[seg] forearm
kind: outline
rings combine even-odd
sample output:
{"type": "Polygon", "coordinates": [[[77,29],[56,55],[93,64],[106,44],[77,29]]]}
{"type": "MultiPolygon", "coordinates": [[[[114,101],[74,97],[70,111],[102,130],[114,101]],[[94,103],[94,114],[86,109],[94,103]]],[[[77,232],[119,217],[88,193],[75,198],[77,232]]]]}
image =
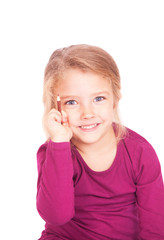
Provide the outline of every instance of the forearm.
{"type": "Polygon", "coordinates": [[[39,171],[38,187],[37,200],[37,208],[39,213],[44,220],[49,223],[55,225],[61,225],[67,222],[73,217],[74,213],[74,198],[73,175],[73,167],[70,146],[70,142],[60,143],[55,143],[51,141],[47,145],[46,153],[42,152],[38,153],[38,160],[41,165],[39,171]]]}

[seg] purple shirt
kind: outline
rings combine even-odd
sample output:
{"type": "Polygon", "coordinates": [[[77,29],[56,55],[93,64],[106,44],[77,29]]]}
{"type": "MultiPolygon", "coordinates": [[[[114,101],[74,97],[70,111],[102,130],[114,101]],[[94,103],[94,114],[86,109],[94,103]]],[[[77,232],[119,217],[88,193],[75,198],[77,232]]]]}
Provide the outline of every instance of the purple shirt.
{"type": "Polygon", "coordinates": [[[119,142],[115,159],[111,167],[107,170],[99,172],[93,171],[85,162],[75,146],[68,142],[59,143],[55,143],[51,141],[42,145],[39,149],[37,154],[38,164],[38,179],[37,208],[40,215],[46,222],[45,228],[40,239],[49,240],[67,239],[74,240],[104,240],[108,239],[119,240],[160,240],[164,239],[164,188],[160,164],[157,156],[151,145],[141,136],[129,129],[125,139],[119,142]]]}

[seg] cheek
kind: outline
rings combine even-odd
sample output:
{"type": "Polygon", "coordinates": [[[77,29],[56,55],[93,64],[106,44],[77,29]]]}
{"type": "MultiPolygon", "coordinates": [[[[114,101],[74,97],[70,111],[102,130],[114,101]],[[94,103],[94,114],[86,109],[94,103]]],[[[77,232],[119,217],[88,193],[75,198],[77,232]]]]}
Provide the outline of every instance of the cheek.
{"type": "Polygon", "coordinates": [[[106,119],[109,118],[113,117],[114,113],[114,109],[112,104],[108,104],[103,108],[99,109],[99,115],[100,113],[102,117],[106,119]]]}
{"type": "Polygon", "coordinates": [[[113,121],[114,117],[114,112],[112,111],[108,111],[103,114],[101,116],[104,121],[111,121],[109,122],[113,121]]]}
{"type": "Polygon", "coordinates": [[[62,109],[66,112],[68,119],[68,121],[70,125],[74,125],[77,121],[77,117],[74,111],[73,111],[66,109],[62,109]]]}

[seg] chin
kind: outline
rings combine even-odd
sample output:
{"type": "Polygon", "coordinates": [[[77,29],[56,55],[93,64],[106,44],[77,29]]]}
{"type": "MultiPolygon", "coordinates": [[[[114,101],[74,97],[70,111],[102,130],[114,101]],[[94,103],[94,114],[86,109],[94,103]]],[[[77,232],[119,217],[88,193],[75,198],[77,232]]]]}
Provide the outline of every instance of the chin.
{"type": "Polygon", "coordinates": [[[109,126],[103,126],[103,129],[101,124],[95,128],[90,130],[90,129],[81,130],[81,129],[77,131],[77,129],[71,129],[76,131],[73,131],[73,135],[72,142],[76,142],[76,144],[94,144],[102,141],[106,138],[110,138],[107,136],[109,132],[110,134],[111,125],[109,126]]]}
{"type": "Polygon", "coordinates": [[[99,138],[97,138],[93,136],[90,136],[86,137],[88,136],[81,138],[83,137],[78,138],[77,136],[72,138],[72,142],[75,142],[77,144],[94,144],[100,141],[102,140],[99,138]]]}

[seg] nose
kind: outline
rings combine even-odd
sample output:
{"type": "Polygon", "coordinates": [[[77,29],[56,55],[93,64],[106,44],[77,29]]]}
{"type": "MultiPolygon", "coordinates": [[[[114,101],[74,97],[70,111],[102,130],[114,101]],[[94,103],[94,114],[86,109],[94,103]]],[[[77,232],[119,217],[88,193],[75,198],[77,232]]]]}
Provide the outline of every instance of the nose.
{"type": "Polygon", "coordinates": [[[81,110],[81,119],[88,119],[96,117],[95,116],[94,110],[93,109],[91,105],[86,105],[88,106],[83,106],[81,110]]]}

